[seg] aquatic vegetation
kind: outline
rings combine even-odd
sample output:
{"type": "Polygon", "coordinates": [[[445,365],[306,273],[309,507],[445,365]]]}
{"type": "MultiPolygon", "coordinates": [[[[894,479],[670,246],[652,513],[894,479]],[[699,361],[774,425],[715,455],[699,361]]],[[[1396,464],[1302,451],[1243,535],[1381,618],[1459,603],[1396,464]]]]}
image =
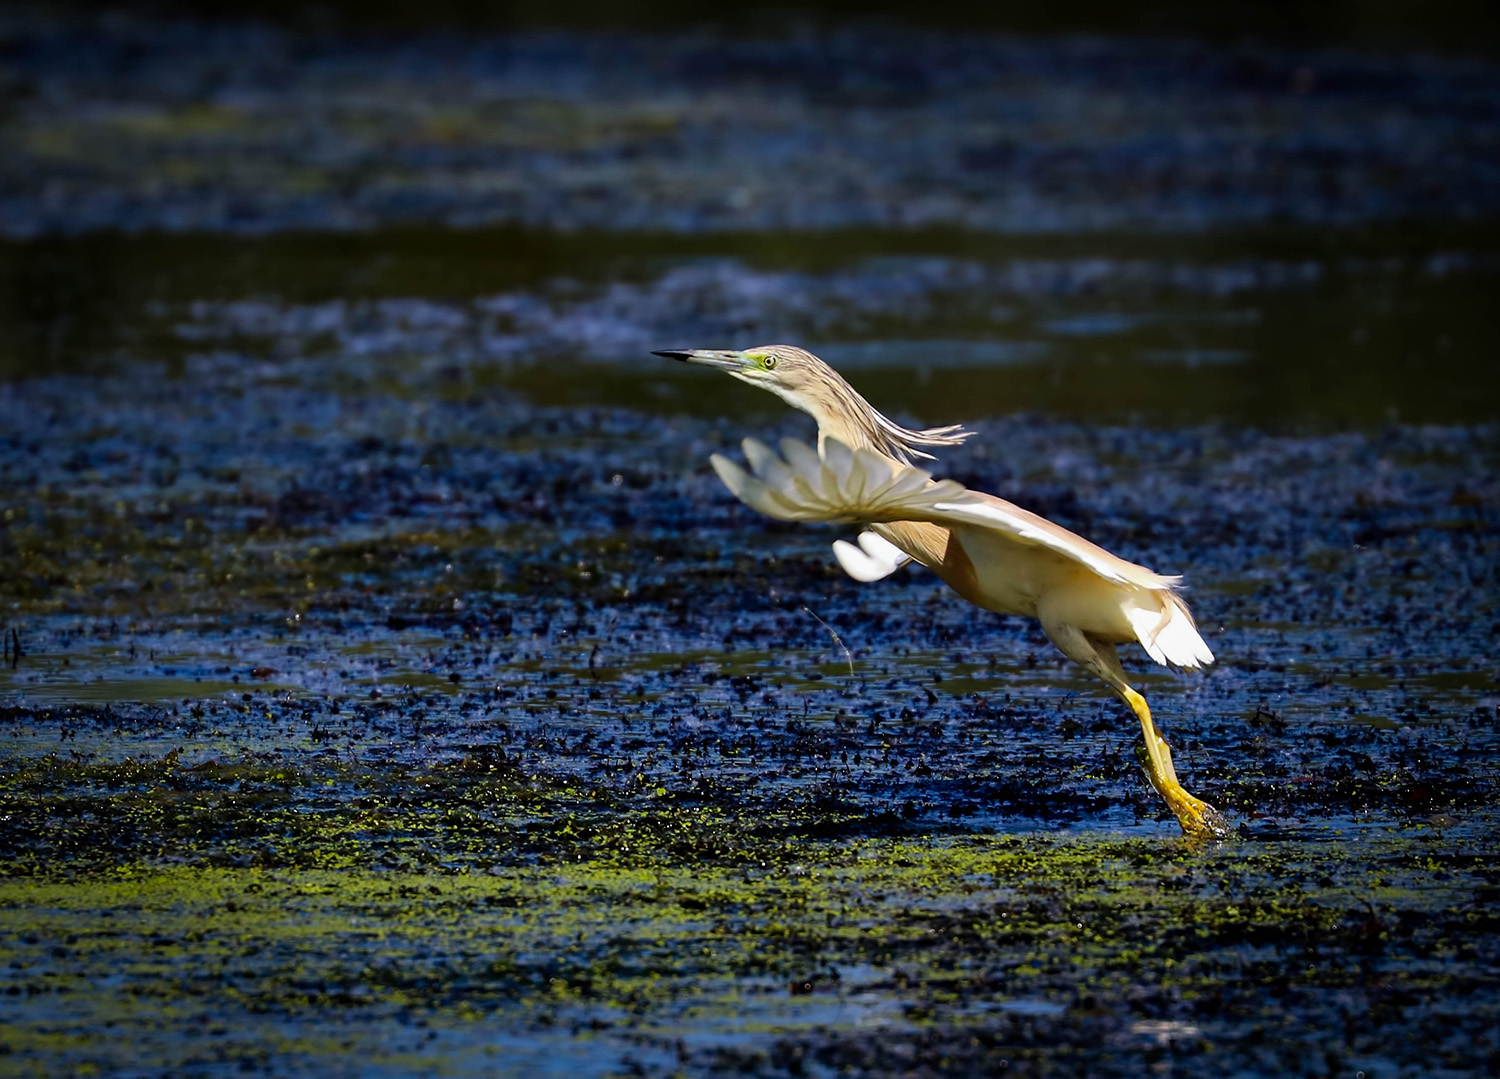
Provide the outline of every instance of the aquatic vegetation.
{"type": "MultiPolygon", "coordinates": [[[[148,1025],[144,1046],[165,1066],[190,1066],[266,1043],[259,1068],[302,1067],[358,1048],[395,1022],[393,1044],[456,1053],[517,1041],[605,1065],[642,1048],[691,1071],[733,1062],[779,1075],[787,1054],[862,1061],[861,1070],[884,1074],[902,1054],[942,1046],[943,1072],[1006,1058],[1017,1067],[1076,1061],[1140,1066],[1167,1054],[1185,1062],[1230,1056],[1249,1066],[1311,1051],[1367,1067],[1420,1065],[1425,1046],[1399,1050],[1380,1030],[1429,993],[1441,1000],[1421,1021],[1454,1025],[1445,1049],[1453,1067],[1479,1066],[1493,1052],[1494,1002],[1477,971],[1496,962],[1491,915],[1477,897],[1491,887],[1488,855],[1432,834],[1373,836],[1357,845],[1300,841],[1234,844],[1212,850],[1095,835],[818,838],[733,829],[733,847],[675,849],[650,834],[617,832],[602,850],[554,818],[545,852],[517,849],[515,832],[446,818],[423,838],[421,818],[445,800],[425,780],[358,797],[362,812],[342,815],[353,844],[337,865],[180,863],[124,860],[79,873],[53,861],[41,874],[0,880],[7,917],[0,944],[12,1006],[5,1049],[22,1067],[118,1067],[119,1050],[93,1036],[100,1024],[148,1025]],[[495,862],[449,859],[484,834],[495,862]],[[1473,976],[1453,972],[1446,957],[1461,938],[1473,976]]],[[[714,831],[727,822],[668,808],[651,812],[650,830],[714,831]]],[[[288,852],[336,849],[333,830],[284,837],[288,852]]],[[[385,1048],[370,1063],[380,1073],[400,1066],[385,1048]]]]}
{"type": "Polygon", "coordinates": [[[17,1009],[4,1034],[10,1062],[40,1074],[124,1068],[117,1028],[169,1067],[310,1071],[358,1052],[369,1074],[402,1073],[437,1059],[456,1072],[484,1072],[498,1058],[556,1070],[938,1073],[1185,1066],[1400,1074],[1430,1065],[1429,1042],[1454,1072],[1482,1070],[1492,1058],[1494,935],[1489,847],[1500,799],[1489,653],[1497,543],[1491,427],[1418,427],[1285,434],[1214,425],[1167,429],[1019,416],[978,421],[1004,456],[959,449],[943,465],[1127,550],[1152,549],[1166,568],[1193,566],[1196,605],[1223,661],[1207,677],[1154,679],[1160,714],[1209,798],[1242,816],[1244,840],[1222,849],[1160,848],[1161,813],[1132,762],[1127,718],[1052,661],[1022,624],[973,617],[915,574],[863,591],[832,568],[823,534],[787,529],[767,548],[701,464],[750,420],[537,405],[537,380],[452,377],[428,400],[413,374],[339,350],[314,362],[302,345],[253,372],[227,352],[189,360],[180,380],[129,363],[110,375],[36,378],[6,387],[0,572],[8,582],[0,715],[0,990],[17,1009]],[[814,617],[808,600],[851,647],[855,673],[814,617]]]}

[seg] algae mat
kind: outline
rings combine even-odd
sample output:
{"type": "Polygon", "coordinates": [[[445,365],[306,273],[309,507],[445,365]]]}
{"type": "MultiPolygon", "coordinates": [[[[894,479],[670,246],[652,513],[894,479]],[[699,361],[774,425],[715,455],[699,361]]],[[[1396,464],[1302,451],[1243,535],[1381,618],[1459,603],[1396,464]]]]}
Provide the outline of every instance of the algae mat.
{"type": "MultiPolygon", "coordinates": [[[[1460,1074],[1493,1066],[1498,1012],[1488,975],[1496,960],[1492,854],[1454,854],[1441,837],[1360,836],[1358,842],[1242,842],[1204,853],[1149,839],[976,837],[769,842],[738,828],[734,851],[685,859],[624,853],[483,870],[167,867],[53,882],[9,880],[0,893],[24,923],[6,944],[11,967],[7,1065],[24,1073],[641,1074],[1139,1074],[1213,1069],[1231,1074],[1460,1074]],[[1420,1031],[1421,1040],[1391,1039],[1391,1026],[1420,1031]]],[[[707,848],[724,822],[684,821],[707,848]]]]}

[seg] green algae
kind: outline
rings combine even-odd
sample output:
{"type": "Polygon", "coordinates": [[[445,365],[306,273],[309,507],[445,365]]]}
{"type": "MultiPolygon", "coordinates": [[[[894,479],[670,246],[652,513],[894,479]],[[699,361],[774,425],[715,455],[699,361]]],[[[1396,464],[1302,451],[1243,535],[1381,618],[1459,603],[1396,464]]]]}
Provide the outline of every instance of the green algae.
{"type": "MultiPolygon", "coordinates": [[[[836,1001],[885,1016],[893,1032],[965,1028],[980,1038],[1007,1006],[1153,1022],[1167,999],[1195,1013],[1204,1038],[1242,1038],[1249,1023],[1297,1024],[1277,1003],[1292,989],[1311,1001],[1350,993],[1451,995],[1465,976],[1444,965],[1456,947],[1494,961],[1493,915],[1474,900],[1495,874],[1491,855],[1451,848],[1430,836],[1371,837],[1357,854],[1337,844],[1284,842],[1193,849],[1186,844],[1106,837],[872,837],[850,840],[760,840],[744,831],[737,848],[713,859],[623,843],[586,857],[562,835],[548,856],[416,869],[377,869],[378,850],[265,869],[135,860],[88,869],[10,865],[0,884],[0,969],[15,1008],[3,1036],[9,1062],[37,1074],[120,1063],[95,1038],[99,1027],[143,1031],[170,1067],[190,1064],[205,1022],[248,1042],[273,1025],[285,1033],[269,1064],[334,1058],[349,1047],[318,1032],[330,1019],[357,1044],[391,1021],[439,1031],[471,1046],[517,1034],[590,1045],[618,1058],[633,1038],[668,1046],[685,1030],[764,1041],[808,1036],[807,1001],[836,1001]]],[[[1493,1018],[1494,1002],[1486,996],[1471,1007],[1493,1018]]]]}
{"type": "MultiPolygon", "coordinates": [[[[573,726],[492,694],[441,697],[467,719],[448,749],[389,760],[369,742],[356,752],[326,739],[390,723],[413,739],[436,691],[349,701],[256,693],[159,709],[161,729],[184,731],[185,751],[123,757],[77,749],[9,757],[0,773],[0,996],[8,1008],[3,1060],[21,1074],[120,1073],[143,1051],[169,1072],[230,1068],[275,1075],[323,1070],[399,1075],[438,1059],[451,1074],[486,1074],[522,1059],[525,1073],[796,1074],[812,1062],[867,1075],[902,1074],[927,1057],[933,1075],[1057,1068],[1149,1067],[1167,1049],[1186,1066],[1264,1068],[1262,1045],[1337,1047],[1339,1060],[1398,1074],[1421,1063],[1394,1032],[1444,1022],[1470,1039],[1444,1059],[1473,1071],[1495,1050],[1482,1032],[1497,1010],[1486,980],[1500,965],[1494,915],[1493,807],[1485,795],[1459,819],[1382,816],[1298,835],[1267,829],[1225,846],[1081,829],[1073,834],[998,835],[964,817],[880,802],[838,776],[837,741],[859,730],[858,753],[964,741],[911,717],[784,716],[785,705],[710,727],[688,716],[651,718],[663,688],[624,693],[530,657],[517,685],[597,698],[610,724],[573,726]],[[828,762],[794,783],[743,761],[769,751],[772,726],[793,762],[815,754],[828,762]],[[246,751],[212,732],[241,721],[267,734],[246,751]],[[737,728],[764,740],[736,749],[737,728]]],[[[1306,794],[1276,763],[1277,717],[1257,717],[1255,764],[1228,789],[1255,805],[1306,794]]],[[[141,711],[4,712],[7,729],[96,726],[122,737],[141,711]]],[[[1403,798],[1414,780],[1371,762],[1328,781],[1354,797],[1403,798]]],[[[1036,767],[1085,736],[1077,729],[1056,744],[1025,742],[1017,766],[1036,767]]],[[[822,689],[806,699],[855,700],[822,689]]]]}
{"type": "MultiPolygon", "coordinates": [[[[1341,1059],[1388,1058],[1390,1038],[1352,1021],[1351,1007],[1398,1023],[1419,999],[1426,1013],[1476,1030],[1498,1013],[1482,981],[1500,960],[1491,903],[1497,871],[1491,852],[1433,829],[1367,829],[1355,843],[1271,838],[1210,846],[1087,832],[1070,836],[937,833],[793,795],[748,812],[682,784],[585,782],[478,753],[429,767],[245,758],[185,765],[179,756],[108,763],[51,757],[11,766],[0,785],[5,857],[0,870],[0,989],[15,1006],[2,1043],[22,1075],[120,1069],[126,1058],[97,1039],[99,1029],[127,1031],[171,1069],[203,1066],[213,1046],[234,1046],[236,1066],[265,1073],[333,1066],[352,1051],[368,1056],[368,1074],[396,1074],[434,1036],[454,1074],[480,1074],[518,1046],[560,1055],[595,1072],[635,1065],[657,1074],[738,1069],[784,1075],[789,1054],[858,1059],[870,1075],[902,1070],[861,1039],[878,1029],[881,1045],[945,1043],[941,1073],[968,1074],[993,1050],[1020,1066],[1080,1066],[1108,1051],[1141,1065],[1165,1043],[1191,1060],[1251,1060],[1270,1030],[1284,1045],[1315,1042],[1337,1018],[1341,1059]]],[[[1452,1060],[1473,1065],[1493,1049],[1481,1038],[1452,1060]]]]}
{"type": "MultiPolygon", "coordinates": [[[[484,552],[520,548],[518,528],[442,530],[396,525],[375,535],[329,543],[326,533],[304,522],[287,522],[265,507],[270,496],[246,492],[239,510],[252,512],[247,531],[204,524],[215,510],[204,507],[197,492],[161,494],[148,505],[102,507],[88,495],[63,497],[52,491],[8,522],[0,541],[0,565],[9,576],[13,616],[42,615],[85,608],[99,620],[148,612],[153,617],[215,613],[227,609],[284,613],[327,599],[367,578],[376,566],[384,574],[420,577],[451,563],[459,568],[428,601],[435,606],[473,589],[490,590],[497,584],[495,568],[484,552]],[[92,535],[92,542],[77,543],[77,534],[92,535]]],[[[529,546],[535,547],[541,538],[531,529],[529,546]]]]}

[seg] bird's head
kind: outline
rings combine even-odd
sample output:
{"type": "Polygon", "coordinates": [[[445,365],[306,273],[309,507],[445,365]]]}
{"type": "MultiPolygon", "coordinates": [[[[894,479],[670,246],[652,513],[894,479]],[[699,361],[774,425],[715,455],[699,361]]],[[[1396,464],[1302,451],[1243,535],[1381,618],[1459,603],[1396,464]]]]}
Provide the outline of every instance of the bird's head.
{"type": "Polygon", "coordinates": [[[806,350],[790,345],[772,344],[741,350],[707,350],[687,349],[659,350],[653,354],[721,370],[742,381],[777,394],[794,407],[817,417],[816,402],[833,386],[844,381],[828,364],[806,350]]]}
{"type": "Polygon", "coordinates": [[[841,375],[816,355],[796,346],[778,344],[753,347],[744,351],[680,349],[654,351],[656,355],[719,369],[742,381],[774,393],[795,408],[809,414],[818,422],[820,439],[831,436],[851,448],[869,447],[905,463],[915,458],[932,458],[921,446],[956,446],[972,435],[958,425],[913,431],[896,424],[872,407],[841,375]]]}

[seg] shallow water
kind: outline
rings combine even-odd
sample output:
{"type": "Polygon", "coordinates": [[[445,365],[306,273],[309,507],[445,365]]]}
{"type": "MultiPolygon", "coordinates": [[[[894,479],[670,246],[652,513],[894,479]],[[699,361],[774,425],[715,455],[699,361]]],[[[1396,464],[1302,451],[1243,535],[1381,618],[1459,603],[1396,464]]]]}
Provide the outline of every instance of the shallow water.
{"type": "Polygon", "coordinates": [[[107,236],[0,242],[0,271],[16,283],[15,305],[0,314],[0,370],[14,380],[45,372],[101,373],[144,359],[180,379],[220,360],[233,368],[247,361],[299,379],[348,380],[411,400],[477,400],[511,391],[540,406],[627,407],[641,412],[741,418],[776,415],[780,402],[642,356],[664,345],[747,345],[770,340],[811,341],[873,399],[902,402],[915,416],[980,418],[1030,411],[1077,420],[1185,426],[1228,422],[1278,430],[1493,421],[1500,401],[1500,376],[1488,361],[1489,302],[1500,283],[1500,234],[1487,227],[1417,229],[1405,224],[1188,235],[1096,234],[1047,238],[989,237],[950,231],[732,234],[552,234],[509,229],[376,231],[347,237],[107,236]]]}
{"type": "Polygon", "coordinates": [[[930,39],[898,65],[881,31],[776,49],[683,38],[612,42],[578,36],[391,44],[129,21],[7,24],[18,104],[4,116],[0,327],[0,912],[3,1059],[21,1074],[385,1074],[1028,1073],[1481,1074],[1494,1068],[1497,677],[1497,386],[1488,311],[1500,280],[1494,68],[1473,62],[1102,41],[930,39]],[[919,571],[859,587],[832,565],[833,530],[781,526],[734,504],[705,463],[743,437],[810,433],[770,395],[648,354],[652,347],[809,343],[893,415],[980,430],[939,471],[1029,506],[1158,571],[1183,573],[1216,665],[1180,676],[1127,659],[1173,742],[1183,780],[1241,823],[1238,842],[1186,847],[1134,764],[1132,723],[1029,624],[974,612],[919,571]],[[746,165],[790,159],[818,135],[843,182],[746,165]],[[881,60],[835,80],[817,62],[853,51],[881,60]]]}

